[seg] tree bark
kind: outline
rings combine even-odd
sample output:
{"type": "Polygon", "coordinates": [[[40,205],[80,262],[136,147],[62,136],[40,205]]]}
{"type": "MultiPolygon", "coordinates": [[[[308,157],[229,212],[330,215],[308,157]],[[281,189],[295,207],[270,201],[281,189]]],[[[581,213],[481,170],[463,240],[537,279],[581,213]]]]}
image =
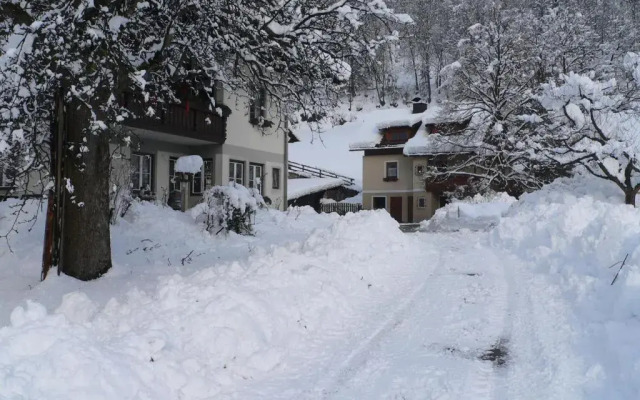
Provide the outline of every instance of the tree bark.
{"type": "Polygon", "coordinates": [[[86,281],[98,278],[112,267],[111,256],[109,214],[109,178],[110,164],[109,137],[104,131],[97,135],[87,132],[90,120],[89,112],[86,107],[74,104],[68,107],[67,149],[73,146],[73,151],[67,150],[65,163],[65,178],[69,178],[74,191],[65,190],[64,220],[62,240],[61,271],[67,275],[86,281]],[[87,150],[79,153],[79,149],[83,144],[87,150]]]}
{"type": "Polygon", "coordinates": [[[633,190],[626,190],[625,193],[625,204],[630,205],[636,206],[636,191],[632,189],[633,190]]]}

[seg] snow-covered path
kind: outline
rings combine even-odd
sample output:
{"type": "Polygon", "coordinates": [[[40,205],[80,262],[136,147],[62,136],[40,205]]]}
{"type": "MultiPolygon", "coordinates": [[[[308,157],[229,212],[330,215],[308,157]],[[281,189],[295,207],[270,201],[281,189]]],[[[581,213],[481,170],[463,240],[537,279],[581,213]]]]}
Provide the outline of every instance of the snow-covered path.
{"type": "Polygon", "coordinates": [[[13,252],[0,250],[0,399],[240,399],[402,399],[587,400],[640,398],[640,350],[638,346],[640,285],[640,214],[638,210],[584,194],[599,191],[579,182],[567,181],[527,196],[511,206],[468,203],[443,208],[426,228],[436,232],[403,233],[385,211],[363,212],[340,217],[297,208],[285,213],[263,210],[256,220],[256,235],[219,237],[206,234],[188,215],[148,204],[137,205],[131,218],[114,227],[114,269],[96,282],[79,282],[63,276],[52,276],[42,283],[34,282],[38,276],[42,229],[23,232],[14,240],[13,252]],[[629,257],[614,286],[612,261],[625,258],[629,257]],[[489,207],[500,211],[488,216],[489,207]]]}
{"type": "Polygon", "coordinates": [[[401,282],[395,292],[366,301],[350,320],[338,321],[309,343],[290,352],[286,365],[265,377],[249,382],[245,389],[228,393],[229,397],[240,399],[535,399],[543,392],[546,398],[568,398],[562,388],[551,386],[549,367],[555,367],[541,351],[554,351],[541,346],[536,337],[536,329],[554,336],[553,327],[543,326],[546,319],[534,312],[526,282],[519,282],[520,261],[514,257],[490,246],[487,233],[467,233],[409,234],[413,243],[410,252],[377,262],[396,262],[399,276],[389,278],[401,282]],[[511,347],[517,348],[524,360],[535,355],[540,362],[514,368],[515,361],[509,353],[511,347]]]}

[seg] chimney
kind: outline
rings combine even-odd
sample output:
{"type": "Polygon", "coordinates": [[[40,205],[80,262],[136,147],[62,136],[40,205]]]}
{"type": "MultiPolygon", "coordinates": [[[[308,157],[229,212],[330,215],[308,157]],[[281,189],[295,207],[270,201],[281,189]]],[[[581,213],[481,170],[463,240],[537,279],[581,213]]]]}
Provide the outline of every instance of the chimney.
{"type": "Polygon", "coordinates": [[[428,104],[419,97],[416,97],[412,99],[413,109],[413,114],[417,114],[425,112],[427,110],[428,104]]]}

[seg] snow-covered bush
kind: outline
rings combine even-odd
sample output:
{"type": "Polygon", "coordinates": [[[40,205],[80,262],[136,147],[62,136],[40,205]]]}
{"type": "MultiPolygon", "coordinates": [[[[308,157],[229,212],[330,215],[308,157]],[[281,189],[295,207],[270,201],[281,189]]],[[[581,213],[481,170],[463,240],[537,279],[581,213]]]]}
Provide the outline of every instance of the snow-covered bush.
{"type": "Polygon", "coordinates": [[[252,234],[252,227],[251,216],[261,207],[265,205],[264,201],[258,190],[254,189],[250,189],[238,184],[232,182],[225,186],[215,186],[205,192],[203,196],[203,202],[192,211],[196,214],[196,220],[203,223],[208,231],[212,233],[217,233],[223,231],[232,231],[239,234],[252,234]]]}

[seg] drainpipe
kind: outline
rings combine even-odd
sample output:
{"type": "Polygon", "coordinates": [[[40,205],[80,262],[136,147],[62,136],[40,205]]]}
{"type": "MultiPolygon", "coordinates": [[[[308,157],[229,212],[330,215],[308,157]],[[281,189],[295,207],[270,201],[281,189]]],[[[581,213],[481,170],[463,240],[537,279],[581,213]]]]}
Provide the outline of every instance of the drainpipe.
{"type": "Polygon", "coordinates": [[[287,120],[286,129],[283,136],[284,138],[284,162],[282,182],[283,194],[282,199],[283,197],[283,211],[286,211],[288,207],[287,191],[288,181],[288,138],[289,134],[288,133],[289,125],[287,120]]]}

